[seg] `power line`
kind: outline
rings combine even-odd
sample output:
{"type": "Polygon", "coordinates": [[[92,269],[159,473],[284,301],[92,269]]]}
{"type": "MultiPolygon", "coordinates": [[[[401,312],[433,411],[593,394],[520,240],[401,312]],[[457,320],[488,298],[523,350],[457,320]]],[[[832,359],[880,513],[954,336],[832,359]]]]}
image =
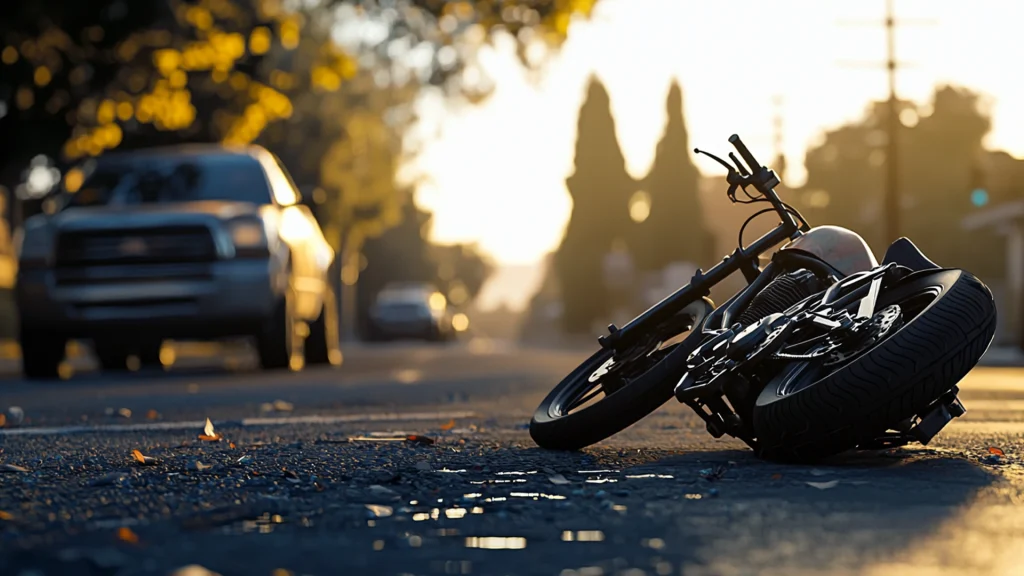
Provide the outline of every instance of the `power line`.
{"type": "MultiPolygon", "coordinates": [[[[898,155],[899,109],[896,87],[896,75],[898,68],[903,68],[910,65],[896,62],[896,25],[921,24],[934,24],[934,20],[902,20],[897,23],[894,14],[894,0],[886,0],[886,16],[884,22],[886,33],[887,54],[884,66],[887,71],[888,83],[887,120],[886,124],[887,140],[887,149],[885,157],[886,174],[885,185],[884,212],[885,240],[891,243],[900,237],[901,225],[900,211],[901,207],[899,184],[899,159],[898,155]]],[[[855,65],[845,64],[846,67],[864,67],[855,65]]],[[[878,63],[869,65],[877,69],[878,63]]],[[[877,26],[877,21],[869,24],[877,26]]]]}

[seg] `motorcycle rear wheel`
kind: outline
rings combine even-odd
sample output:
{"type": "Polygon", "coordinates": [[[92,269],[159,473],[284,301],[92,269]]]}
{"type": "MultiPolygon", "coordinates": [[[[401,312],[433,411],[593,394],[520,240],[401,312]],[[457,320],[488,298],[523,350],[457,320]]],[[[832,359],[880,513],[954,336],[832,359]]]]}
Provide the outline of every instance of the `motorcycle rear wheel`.
{"type": "Polygon", "coordinates": [[[991,292],[982,282],[967,272],[955,268],[915,273],[881,295],[876,310],[894,304],[900,305],[904,313],[903,325],[872,347],[839,366],[825,366],[820,363],[801,362],[790,365],[764,387],[754,406],[752,420],[760,457],[770,460],[796,462],[814,461],[846,451],[878,436],[901,421],[921,413],[926,407],[951,389],[975,366],[992,341],[996,324],[996,309],[991,292]]]}
{"type": "Polygon", "coordinates": [[[686,369],[687,356],[699,345],[702,338],[697,331],[713,307],[709,299],[699,299],[687,306],[679,315],[688,315],[694,331],[682,341],[631,361],[631,367],[637,374],[613,390],[601,390],[603,376],[592,382],[590,377],[615,358],[613,351],[602,349],[591,356],[560,382],[539,405],[530,423],[530,435],[541,448],[553,450],[578,450],[603,440],[625,429],[657,409],[672,398],[675,385],[686,369]],[[577,402],[593,394],[594,402],[577,402]]]}

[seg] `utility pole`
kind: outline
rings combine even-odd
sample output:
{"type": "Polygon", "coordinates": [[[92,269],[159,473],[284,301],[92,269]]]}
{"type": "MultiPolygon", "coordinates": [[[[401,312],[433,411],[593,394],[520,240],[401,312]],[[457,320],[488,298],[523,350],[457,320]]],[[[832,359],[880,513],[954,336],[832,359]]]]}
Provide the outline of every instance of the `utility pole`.
{"type": "Polygon", "coordinates": [[[888,75],[888,101],[886,170],[885,205],[885,243],[891,243],[900,237],[901,224],[900,219],[901,204],[899,196],[898,137],[900,123],[896,90],[895,30],[894,7],[894,0],[886,0],[887,58],[886,64],[888,75]]]}
{"type": "Polygon", "coordinates": [[[774,135],[773,133],[774,149],[774,157],[772,169],[777,173],[780,180],[784,181],[786,165],[784,153],[783,134],[783,106],[784,100],[781,95],[774,95],[773,100],[774,112],[773,121],[774,135]]]}
{"type": "MultiPolygon", "coordinates": [[[[920,21],[901,20],[897,23],[894,13],[894,0],[886,0],[886,13],[885,20],[887,52],[885,65],[888,79],[888,93],[886,121],[887,145],[885,164],[884,231],[886,244],[893,242],[901,236],[901,210],[898,143],[900,125],[899,114],[899,104],[896,88],[896,77],[897,69],[907,67],[906,63],[899,63],[896,59],[895,37],[897,25],[913,24],[934,24],[932,20],[920,21]]],[[[874,64],[869,67],[878,67],[874,64]]]]}

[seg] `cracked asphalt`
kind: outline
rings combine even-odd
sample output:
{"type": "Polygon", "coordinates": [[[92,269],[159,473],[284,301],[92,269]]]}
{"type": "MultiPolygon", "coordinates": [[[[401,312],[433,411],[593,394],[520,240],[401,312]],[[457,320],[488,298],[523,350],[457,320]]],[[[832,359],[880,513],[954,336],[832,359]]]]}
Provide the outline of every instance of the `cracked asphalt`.
{"type": "Polygon", "coordinates": [[[578,453],[546,452],[533,445],[525,428],[533,409],[548,390],[586,354],[473,343],[448,346],[402,344],[348,350],[342,368],[261,374],[228,353],[182,361],[167,373],[96,374],[85,368],[64,382],[28,383],[11,376],[0,378],[0,406],[7,424],[0,432],[0,575],[125,575],[536,574],[571,576],[621,575],[860,574],[1024,574],[1024,459],[1024,369],[978,367],[960,386],[969,414],[948,426],[930,446],[848,454],[812,467],[761,463],[739,442],[708,437],[699,419],[674,402],[617,437],[578,453]],[[199,440],[209,417],[217,441],[199,440]]]}

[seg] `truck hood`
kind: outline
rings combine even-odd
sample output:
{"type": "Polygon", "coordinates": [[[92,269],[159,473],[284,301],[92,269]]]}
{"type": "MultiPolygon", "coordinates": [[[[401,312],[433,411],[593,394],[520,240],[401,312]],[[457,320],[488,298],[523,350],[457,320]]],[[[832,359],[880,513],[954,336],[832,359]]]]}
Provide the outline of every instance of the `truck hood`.
{"type": "Polygon", "coordinates": [[[107,206],[69,208],[54,216],[52,223],[55,228],[62,231],[107,230],[114,229],[160,227],[182,225],[210,225],[242,215],[260,215],[260,206],[251,203],[224,201],[198,201],[196,202],[150,204],[111,207],[107,206]]]}

